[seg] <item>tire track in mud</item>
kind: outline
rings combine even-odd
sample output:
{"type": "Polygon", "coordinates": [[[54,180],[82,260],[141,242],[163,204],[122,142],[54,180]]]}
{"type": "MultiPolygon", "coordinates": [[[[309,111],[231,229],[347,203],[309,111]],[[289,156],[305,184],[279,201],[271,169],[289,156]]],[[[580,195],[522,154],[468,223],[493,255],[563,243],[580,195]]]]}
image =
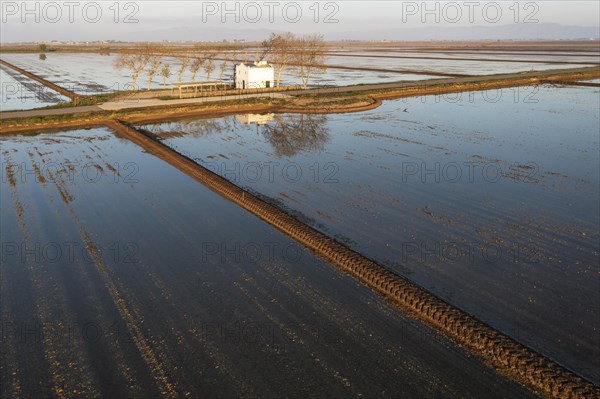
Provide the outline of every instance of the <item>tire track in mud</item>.
{"type": "MultiPolygon", "coordinates": [[[[20,374],[16,351],[16,337],[5,332],[5,325],[3,325],[1,330],[0,339],[2,342],[2,347],[0,350],[0,395],[7,395],[7,397],[20,397],[23,387],[20,378],[20,374]]],[[[23,206],[19,200],[16,190],[16,180],[14,172],[11,167],[6,167],[6,178],[11,191],[17,222],[24,235],[23,206]]],[[[7,276],[6,263],[3,259],[0,263],[0,321],[5,322],[3,318],[5,315],[7,321],[12,319],[6,299],[12,300],[11,296],[1,289],[5,285],[11,287],[7,282],[7,276]],[[3,302],[2,297],[5,297],[3,302]]],[[[2,151],[2,163],[9,165],[13,163],[8,150],[2,151]]],[[[20,291],[25,291],[22,287],[20,291]]]]}
{"type": "MultiPolygon", "coordinates": [[[[351,383],[349,379],[343,376],[340,370],[328,365],[326,359],[320,359],[307,340],[302,339],[293,328],[293,323],[289,328],[283,317],[277,317],[267,306],[275,307],[280,312],[294,320],[294,312],[276,300],[270,300],[271,295],[267,287],[261,284],[242,267],[238,264],[232,263],[228,265],[238,271],[241,278],[233,284],[249,302],[253,303],[270,322],[274,325],[296,346],[302,347],[304,353],[308,354],[314,365],[339,384],[346,394],[355,397],[363,396],[351,383]]],[[[298,288],[285,281],[289,274],[284,274],[286,278],[278,279],[277,273],[273,273],[275,267],[269,269],[268,262],[260,262],[258,266],[263,273],[271,278],[274,284],[279,283],[296,296],[299,292],[298,288]]],[[[323,304],[313,299],[310,295],[306,295],[306,286],[302,285],[302,296],[297,299],[312,305],[317,309],[324,309],[317,306],[323,304]]],[[[318,340],[319,332],[306,328],[302,331],[309,333],[311,339],[318,340]]],[[[336,313],[332,312],[326,315],[330,316],[336,313]]],[[[317,293],[314,289],[312,292],[317,293]]]]}
{"type": "MultiPolygon", "coordinates": [[[[26,225],[24,216],[25,208],[18,195],[17,188],[17,180],[14,171],[11,167],[6,167],[7,182],[11,190],[11,195],[13,199],[17,222],[18,226],[21,231],[24,243],[29,240],[29,233],[26,225]]],[[[11,364],[15,366],[11,374],[11,386],[18,398],[23,389],[19,376],[21,372],[16,362],[11,364]]],[[[39,291],[39,287],[36,287],[36,282],[31,275],[22,275],[29,291],[39,291]]],[[[9,333],[8,338],[3,331],[2,339],[6,339],[10,342],[5,346],[9,348],[9,355],[15,358],[18,356],[14,352],[15,344],[15,340],[11,338],[9,333]]],[[[35,316],[38,325],[45,323],[41,320],[41,316],[39,300],[34,299],[30,305],[34,305],[36,311],[31,311],[35,316]]],[[[47,369],[53,371],[51,376],[54,381],[61,379],[53,369],[46,348],[43,352],[43,360],[48,361],[47,369]]],[[[8,165],[12,164],[12,160],[8,151],[4,149],[3,155],[6,160],[8,165]]],[[[5,262],[2,262],[1,270],[3,271],[4,279],[6,279],[7,271],[3,269],[5,262]]],[[[31,271],[29,265],[28,256],[27,263],[30,273],[31,271]]],[[[58,397],[60,398],[65,396],[58,395],[55,388],[58,397]]],[[[3,309],[6,305],[7,304],[3,304],[3,309]]],[[[21,290],[25,290],[22,286],[21,290]]],[[[44,341],[45,345],[48,342],[44,341]]],[[[5,388],[2,388],[3,393],[5,388]]]]}
{"type": "MultiPolygon", "coordinates": [[[[206,349],[205,352],[224,374],[228,376],[235,387],[236,395],[242,397],[256,397],[260,396],[252,384],[249,384],[239,375],[241,371],[235,371],[235,365],[227,359],[227,354],[220,350],[215,344],[202,334],[195,333],[194,328],[186,327],[187,332],[191,335],[191,339],[202,345],[206,349]]],[[[273,316],[258,299],[241,284],[237,281],[232,284],[251,302],[260,310],[260,314],[264,316],[283,331],[293,336],[293,343],[308,348],[295,332],[286,327],[286,322],[273,316]]],[[[172,304],[173,311],[181,312],[173,302],[174,294],[167,286],[161,278],[150,271],[149,276],[155,287],[159,288],[162,304],[172,304]]],[[[162,214],[159,207],[153,207],[155,212],[163,221],[167,225],[181,236],[184,241],[193,246],[198,243],[191,240],[178,225],[162,214]]],[[[338,370],[329,370],[324,362],[316,361],[313,351],[307,350],[315,364],[320,367],[333,378],[344,384],[344,388],[348,389],[348,380],[340,375],[338,370]]],[[[266,293],[266,289],[258,285],[247,273],[243,268],[235,264],[228,264],[242,276],[242,280],[249,282],[258,292],[266,293]]],[[[187,339],[178,331],[178,341],[183,343],[187,339]]],[[[174,324],[170,323],[172,331],[177,331],[174,324]]],[[[180,300],[182,308],[188,302],[180,300]]],[[[190,315],[184,314],[184,318],[187,322],[190,315]]],[[[289,313],[286,309],[279,304],[278,307],[289,313]]],[[[226,302],[228,298],[221,298],[222,303],[226,302]]],[[[229,307],[234,308],[233,302],[229,307]]],[[[195,324],[190,320],[191,325],[195,324]]],[[[290,384],[296,381],[291,380],[290,384]]],[[[352,391],[356,396],[357,392],[352,391]]]]}
{"type": "MultiPolygon", "coordinates": [[[[306,302],[322,312],[332,324],[348,334],[350,338],[358,336],[367,338],[370,342],[369,348],[375,347],[377,352],[385,354],[385,356],[381,356],[382,361],[385,357],[399,358],[403,356],[401,348],[390,346],[383,337],[378,336],[377,331],[367,324],[348,322],[354,318],[353,314],[331,298],[330,296],[326,295],[317,287],[305,284],[305,278],[300,274],[293,275],[278,264],[273,264],[266,262],[261,262],[260,266],[261,270],[281,284],[290,292],[295,293],[302,292],[306,302]]],[[[415,363],[403,363],[403,367],[408,367],[416,374],[423,374],[429,371],[425,368],[421,368],[415,363]]],[[[331,374],[342,383],[346,389],[354,386],[353,382],[342,377],[336,370],[331,374]]],[[[393,308],[383,309],[385,301],[379,304],[379,309],[392,318],[393,308]]],[[[252,284],[263,296],[268,296],[268,292],[256,284],[252,284]]],[[[313,331],[313,336],[318,339],[321,333],[327,337],[327,330],[323,331],[313,331]]],[[[360,392],[355,390],[351,390],[355,397],[364,396],[366,392],[360,392]]],[[[292,312],[284,306],[278,303],[279,308],[286,312],[292,312]]],[[[441,386],[442,381],[436,379],[432,385],[441,386]]],[[[358,358],[369,355],[369,353],[354,354],[358,358]]],[[[374,303],[369,299],[362,299],[370,306],[374,303]]],[[[327,370],[326,364],[321,364],[320,360],[316,359],[319,364],[327,370]]],[[[434,339],[433,332],[424,334],[434,339]]],[[[353,352],[362,349],[359,347],[352,347],[353,352]]],[[[365,374],[374,379],[381,376],[365,374]]],[[[395,373],[391,373],[395,378],[400,376],[395,373]]],[[[341,340],[333,345],[342,344],[341,340]]],[[[455,392],[454,396],[462,396],[455,392]]],[[[402,330],[403,338],[406,331],[402,330]]],[[[356,285],[363,285],[357,281],[356,285]]]]}
{"type": "MultiPolygon", "coordinates": [[[[190,348],[195,346],[190,344],[192,340],[197,343],[205,350],[201,353],[208,357],[216,366],[218,372],[228,376],[235,387],[236,396],[241,397],[260,397],[259,393],[253,388],[253,385],[246,383],[243,378],[235,373],[235,365],[227,359],[226,355],[212,342],[202,334],[197,332],[193,326],[195,322],[190,317],[188,313],[181,309],[186,307],[184,303],[179,306],[173,300],[175,297],[174,293],[170,290],[164,280],[159,277],[155,272],[148,271],[147,275],[152,285],[156,288],[156,292],[148,290],[149,294],[156,300],[160,302],[162,306],[169,306],[169,311],[165,312],[168,315],[179,314],[183,314],[183,320],[188,323],[185,327],[186,335],[182,334],[183,330],[176,324],[176,320],[169,319],[167,315],[161,322],[169,327],[165,329],[176,336],[176,345],[184,352],[190,348]]],[[[145,199],[148,205],[162,221],[191,245],[197,244],[190,240],[182,229],[163,214],[162,209],[145,199]]],[[[183,396],[189,396],[192,392],[186,391],[183,396]]],[[[204,377],[207,378],[206,372],[203,372],[204,377]]]]}
{"type": "MultiPolygon", "coordinates": [[[[328,366],[326,361],[319,359],[316,353],[312,350],[311,346],[294,331],[288,328],[283,320],[273,315],[266,306],[259,301],[258,297],[252,294],[248,289],[238,282],[234,282],[234,286],[251,302],[275,325],[282,331],[284,331],[290,340],[296,345],[303,347],[313,362],[317,366],[326,374],[335,380],[341,385],[348,395],[352,395],[358,397],[362,395],[350,384],[349,379],[341,375],[340,371],[328,366]]],[[[257,291],[264,294],[265,290],[260,288],[253,280],[247,278],[246,281],[257,291]]],[[[278,304],[281,311],[287,311],[284,307],[278,304]]]]}
{"type": "MultiPolygon", "coordinates": [[[[374,352],[385,353],[381,360],[386,356],[393,358],[402,356],[399,349],[386,344],[384,340],[377,336],[377,332],[368,325],[350,322],[357,316],[335,301],[314,285],[307,285],[301,273],[293,275],[278,263],[259,262],[260,273],[271,278],[273,282],[281,285],[300,300],[312,307],[327,319],[329,323],[347,334],[346,338],[330,342],[332,336],[328,338],[328,331],[318,326],[311,328],[303,323],[300,327],[301,331],[307,334],[307,338],[325,341],[330,346],[342,345],[343,341],[348,338],[365,337],[371,341],[369,348],[375,348],[374,352]]],[[[254,303],[263,309],[263,313],[287,335],[291,336],[294,344],[301,345],[311,358],[325,373],[338,382],[343,389],[354,397],[363,397],[367,392],[358,389],[355,381],[344,377],[341,372],[328,364],[326,359],[319,357],[319,353],[312,350],[310,343],[305,342],[292,331],[286,328],[285,323],[280,318],[274,317],[272,312],[260,303],[277,308],[279,312],[292,316],[294,312],[289,303],[272,302],[269,298],[273,297],[264,285],[258,284],[257,280],[238,267],[245,283],[261,296],[252,294],[248,288],[239,284],[235,285],[254,303]]],[[[403,367],[411,367],[413,373],[422,374],[428,371],[414,364],[403,363],[403,367]]],[[[359,346],[351,348],[357,358],[368,357],[370,353],[363,353],[364,349],[359,346]]],[[[364,378],[382,378],[365,370],[364,378]]],[[[439,385],[441,381],[437,380],[433,385],[439,385]]],[[[366,303],[371,304],[370,300],[366,298],[366,303]]],[[[391,316],[389,307],[386,313],[391,316]]],[[[391,375],[399,376],[392,372],[387,378],[391,375]]]]}
{"type": "MultiPolygon", "coordinates": [[[[83,305],[91,307],[87,314],[94,314],[98,326],[109,326],[102,329],[102,333],[107,339],[105,345],[100,341],[81,339],[83,334],[72,334],[72,338],[78,339],[78,353],[88,353],[87,361],[94,368],[95,364],[91,360],[99,355],[99,352],[106,351],[115,365],[124,380],[122,386],[127,386],[128,396],[137,397],[142,395],[141,383],[128,363],[125,349],[118,339],[118,332],[111,328],[111,322],[109,314],[110,310],[105,306],[106,302],[94,301],[93,303],[83,305]],[[92,348],[90,344],[100,345],[100,348],[92,348]]],[[[104,286],[97,276],[92,276],[87,266],[84,265],[62,274],[62,283],[63,291],[61,295],[68,302],[75,303],[80,298],[85,296],[98,298],[105,295],[104,286]],[[96,295],[90,295],[93,291],[96,295]],[[99,280],[100,284],[96,284],[99,280]]],[[[58,176],[48,171],[48,176],[55,186],[62,185],[63,189],[57,187],[58,195],[62,200],[64,205],[69,205],[65,201],[65,181],[60,178],[60,185],[57,180],[58,176]]],[[[35,161],[31,150],[27,151],[37,178],[45,189],[46,181],[35,161]]],[[[71,306],[77,323],[84,326],[88,324],[78,306],[71,306]]],[[[60,215],[61,209],[50,192],[44,190],[50,204],[55,204],[54,211],[60,215]]],[[[33,147],[43,162],[46,155],[52,154],[52,152],[41,154],[37,147],[33,147]]],[[[75,173],[72,162],[68,161],[71,173],[75,173]]],[[[102,378],[97,379],[102,387],[102,378]]],[[[88,375],[95,374],[88,369],[88,375]]],[[[101,391],[101,395],[106,396],[106,392],[101,391]]],[[[69,193],[70,198],[74,197],[69,193]]],[[[58,143],[53,140],[53,144],[58,143]]],[[[65,311],[65,315],[70,314],[65,311]]]]}
{"type": "Polygon", "coordinates": [[[100,259],[98,250],[94,245],[89,235],[81,225],[80,230],[87,251],[93,257],[96,268],[104,281],[105,285],[129,331],[134,342],[137,348],[152,374],[155,381],[160,390],[163,397],[170,398],[175,398],[179,397],[176,389],[177,385],[171,381],[160,360],[158,355],[154,352],[150,343],[146,338],[142,330],[143,319],[136,309],[129,309],[128,305],[116,285],[113,281],[106,267],[100,259]]]}
{"type": "MultiPolygon", "coordinates": [[[[43,262],[38,262],[36,254],[26,253],[23,264],[26,269],[27,278],[34,297],[33,301],[35,308],[34,314],[40,328],[39,332],[43,348],[43,352],[49,372],[49,378],[52,382],[54,395],[59,398],[70,398],[73,393],[82,394],[88,397],[99,397],[92,394],[99,391],[94,380],[90,378],[84,379],[77,377],[93,375],[86,371],[86,363],[83,358],[86,352],[81,349],[72,351],[65,349],[54,335],[58,332],[51,327],[56,324],[53,315],[57,314],[56,307],[60,307],[60,312],[64,312],[64,304],[61,298],[59,286],[49,273],[43,262]],[[32,261],[32,256],[36,258],[32,261]]],[[[24,239],[23,243],[28,242],[30,235],[25,219],[24,207],[19,207],[20,202],[17,191],[16,180],[14,174],[9,180],[17,214],[18,224],[24,239]]],[[[20,393],[21,387],[18,381],[18,370],[13,375],[13,387],[20,393]]],[[[71,347],[78,343],[69,342],[71,347]]],[[[65,337],[59,335],[58,340],[65,337]]],[[[38,390],[35,395],[42,394],[38,390]]],[[[41,185],[46,185],[45,180],[41,185]]]]}
{"type": "Polygon", "coordinates": [[[168,398],[178,398],[177,385],[171,381],[163,365],[160,360],[161,356],[153,350],[151,342],[144,335],[142,326],[144,318],[140,316],[140,312],[127,303],[121,291],[113,280],[110,272],[101,260],[100,251],[94,244],[89,234],[81,223],[76,215],[74,210],[71,205],[73,198],[64,185],[59,183],[54,175],[50,174],[51,179],[55,185],[71,218],[79,229],[86,250],[92,259],[97,270],[121,317],[125,323],[133,341],[159,389],[163,397],[168,398]]]}
{"type": "MultiPolygon", "coordinates": [[[[353,392],[353,396],[360,396],[356,389],[350,389],[351,385],[348,379],[342,376],[340,371],[327,366],[323,359],[319,360],[316,355],[299,336],[287,327],[285,321],[272,315],[263,304],[271,301],[262,302],[245,287],[238,282],[232,283],[243,295],[259,309],[264,316],[283,331],[292,336],[294,344],[301,345],[310,356],[316,366],[320,367],[324,372],[341,384],[348,394],[353,392]]],[[[227,354],[223,353],[214,343],[201,334],[197,334],[192,327],[186,327],[187,332],[191,335],[191,339],[195,341],[206,349],[204,353],[214,362],[223,373],[227,375],[235,386],[236,394],[241,397],[259,397],[259,393],[239,375],[240,371],[236,372],[234,364],[227,359],[227,354]]],[[[175,296],[165,283],[156,273],[148,272],[148,276],[159,292],[160,298],[155,298],[165,305],[170,304],[171,310],[175,313],[181,313],[181,309],[173,300],[175,296]]],[[[160,219],[192,246],[198,244],[190,239],[180,227],[161,212],[161,208],[149,203],[160,219]]],[[[267,295],[267,290],[254,281],[243,268],[235,264],[230,264],[230,266],[239,273],[243,280],[263,295],[267,295]]],[[[174,323],[165,319],[164,322],[170,324],[168,330],[177,335],[177,343],[190,342],[189,338],[183,336],[174,323]]],[[[278,303],[277,307],[287,314],[291,314],[291,312],[278,303]]],[[[184,318],[187,322],[190,317],[184,312],[184,318]]],[[[186,301],[180,301],[181,307],[185,307],[186,301]]],[[[193,347],[187,344],[183,347],[193,347]]],[[[232,309],[236,304],[231,304],[232,309]]],[[[190,320],[190,325],[195,324],[190,320]]],[[[226,297],[220,300],[225,301],[226,297]]],[[[317,303],[312,300],[312,304],[317,303]]]]}
{"type": "Polygon", "coordinates": [[[120,121],[113,121],[107,124],[119,135],[132,141],[150,153],[170,164],[232,202],[237,204],[296,240],[330,262],[375,290],[394,300],[397,305],[449,336],[483,358],[485,362],[511,378],[524,384],[537,393],[556,398],[600,398],[600,388],[542,355],[528,348],[484,323],[444,301],[417,285],[297,220],[282,210],[263,201],[164,145],[142,130],[136,130],[120,121]]]}
{"type": "MultiPolygon", "coordinates": [[[[218,373],[228,377],[228,382],[232,385],[230,387],[237,397],[260,397],[260,393],[256,391],[255,386],[247,382],[236,368],[235,362],[229,360],[226,354],[212,341],[194,326],[194,321],[188,313],[181,311],[172,300],[175,296],[174,294],[160,278],[155,273],[150,273],[149,276],[155,286],[159,291],[160,299],[166,304],[171,304],[171,310],[175,313],[183,313],[183,319],[186,323],[185,330],[185,337],[182,333],[172,321],[168,320],[163,321],[168,324],[172,333],[177,335],[177,340],[184,351],[188,348],[198,347],[195,345],[190,345],[190,342],[198,344],[202,347],[203,353],[213,364],[218,373]]],[[[206,377],[206,372],[200,373],[206,377]]]]}

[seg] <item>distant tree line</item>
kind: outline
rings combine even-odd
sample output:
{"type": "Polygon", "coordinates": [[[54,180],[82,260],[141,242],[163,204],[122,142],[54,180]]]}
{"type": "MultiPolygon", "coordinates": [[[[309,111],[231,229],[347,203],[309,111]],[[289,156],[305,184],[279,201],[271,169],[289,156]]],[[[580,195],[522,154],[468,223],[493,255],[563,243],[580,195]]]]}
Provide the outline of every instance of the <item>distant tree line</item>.
{"type": "MultiPolygon", "coordinates": [[[[150,90],[152,81],[157,74],[163,79],[163,87],[166,87],[167,81],[174,73],[177,77],[177,81],[181,84],[185,72],[189,69],[194,83],[198,73],[204,70],[206,77],[206,82],[210,80],[211,76],[217,69],[217,62],[219,58],[225,56],[207,46],[197,45],[188,51],[173,52],[166,46],[151,44],[143,44],[119,52],[114,63],[115,67],[120,70],[125,69],[129,72],[131,79],[131,91],[135,90],[139,78],[144,72],[147,79],[147,89],[150,90]],[[174,71],[166,60],[170,58],[178,60],[178,68],[174,71]]],[[[227,68],[226,60],[218,67],[219,79],[221,81],[227,68]]]]}
{"type": "MultiPolygon", "coordinates": [[[[166,46],[155,44],[146,43],[122,50],[117,55],[114,64],[119,70],[126,69],[131,77],[131,90],[135,92],[140,76],[145,76],[147,80],[147,90],[150,90],[152,81],[156,75],[162,77],[164,88],[172,75],[176,74],[178,83],[181,83],[186,70],[191,73],[192,81],[195,82],[198,73],[203,70],[208,82],[216,71],[221,81],[229,65],[233,68],[241,61],[248,61],[247,54],[242,55],[237,52],[223,52],[206,45],[199,44],[181,51],[174,51],[166,46]],[[178,68],[173,71],[170,64],[166,62],[168,58],[178,60],[178,68]],[[219,60],[223,61],[217,69],[217,64],[219,60]]],[[[302,82],[302,87],[307,88],[311,77],[316,73],[325,70],[324,62],[326,47],[322,35],[312,35],[297,37],[293,33],[273,34],[262,43],[259,56],[257,52],[256,61],[267,59],[275,69],[276,77],[276,87],[280,86],[282,73],[286,69],[294,70],[302,82]]]]}

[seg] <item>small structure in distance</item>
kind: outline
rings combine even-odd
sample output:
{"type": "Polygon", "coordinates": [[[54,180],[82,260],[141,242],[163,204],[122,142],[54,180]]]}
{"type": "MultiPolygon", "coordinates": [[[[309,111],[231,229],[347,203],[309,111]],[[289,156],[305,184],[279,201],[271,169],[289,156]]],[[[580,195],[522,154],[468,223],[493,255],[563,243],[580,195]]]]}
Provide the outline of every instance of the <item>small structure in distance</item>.
{"type": "Polygon", "coordinates": [[[269,113],[265,114],[248,114],[236,115],[237,120],[242,124],[248,125],[249,124],[263,125],[268,123],[274,119],[275,115],[274,113],[269,113]]]}
{"type": "Polygon", "coordinates": [[[274,69],[267,61],[260,61],[256,63],[252,62],[247,62],[236,65],[235,72],[235,85],[236,89],[268,88],[273,87],[274,77],[274,69]]]}
{"type": "Polygon", "coordinates": [[[179,99],[183,98],[183,94],[186,93],[187,94],[189,90],[193,90],[193,94],[202,93],[206,91],[209,92],[221,90],[226,90],[227,86],[226,82],[220,81],[210,81],[206,82],[201,82],[181,83],[177,83],[173,85],[178,88],[179,92],[179,99]]]}

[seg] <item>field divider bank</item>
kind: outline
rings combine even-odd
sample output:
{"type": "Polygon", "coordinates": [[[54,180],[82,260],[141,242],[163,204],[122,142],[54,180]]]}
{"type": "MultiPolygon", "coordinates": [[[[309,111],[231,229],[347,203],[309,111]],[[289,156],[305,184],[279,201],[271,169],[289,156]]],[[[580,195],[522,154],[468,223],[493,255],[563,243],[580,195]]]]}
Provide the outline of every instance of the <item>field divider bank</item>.
{"type": "Polygon", "coordinates": [[[78,94],[48,81],[45,79],[25,70],[5,61],[0,58],[0,64],[12,69],[29,78],[36,81],[53,90],[58,92],[63,95],[69,97],[73,101],[77,100],[81,96],[78,94]]]}
{"type": "MultiPolygon", "coordinates": [[[[285,91],[284,93],[241,94],[216,98],[192,98],[181,100],[141,100],[137,103],[119,102],[108,102],[98,105],[79,106],[21,111],[8,111],[0,112],[0,135],[64,127],[87,126],[92,120],[117,118],[124,121],[140,123],[196,115],[228,115],[243,112],[259,113],[264,112],[277,112],[331,114],[366,111],[378,107],[384,100],[475,91],[482,91],[523,86],[533,86],[542,84],[573,85],[584,85],[584,81],[600,78],[600,67],[590,67],[561,70],[525,72],[499,75],[484,75],[476,77],[424,80],[420,81],[384,83],[285,91]]],[[[596,83],[586,83],[585,86],[592,85],[596,87],[596,83]]]]}
{"type": "Polygon", "coordinates": [[[161,159],[228,200],[242,207],[297,241],[313,252],[389,299],[407,314],[421,320],[451,338],[456,342],[481,357],[484,362],[505,376],[521,383],[542,397],[565,398],[600,398],[600,388],[539,353],[525,346],[481,321],[446,302],[414,283],[296,219],[283,210],[257,197],[160,142],[149,132],[115,120],[107,123],[118,135],[135,143],[149,153],[161,159]]]}

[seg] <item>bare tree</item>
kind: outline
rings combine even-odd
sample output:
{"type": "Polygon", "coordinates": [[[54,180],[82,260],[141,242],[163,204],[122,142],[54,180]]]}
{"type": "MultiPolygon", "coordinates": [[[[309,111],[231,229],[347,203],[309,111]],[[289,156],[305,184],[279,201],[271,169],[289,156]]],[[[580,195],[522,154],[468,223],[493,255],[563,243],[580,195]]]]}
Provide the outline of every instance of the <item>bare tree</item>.
{"type": "Polygon", "coordinates": [[[275,67],[276,73],[276,86],[279,87],[283,70],[287,67],[294,61],[295,55],[294,51],[298,41],[291,32],[289,32],[282,34],[278,34],[272,33],[269,39],[262,43],[263,51],[260,60],[262,60],[267,57],[270,58],[269,62],[275,67]]]}
{"type": "Polygon", "coordinates": [[[190,65],[190,71],[192,74],[192,82],[195,82],[196,75],[203,66],[204,62],[203,60],[199,58],[195,58],[190,65]]]}
{"type": "Polygon", "coordinates": [[[274,34],[276,33],[271,33],[271,35],[268,40],[264,40],[261,44],[261,46],[262,52],[258,60],[259,61],[265,60],[264,59],[268,56],[272,54],[275,40],[278,35],[274,34]]]}
{"type": "Polygon", "coordinates": [[[182,78],[185,71],[187,67],[190,62],[191,58],[188,54],[184,53],[180,53],[176,57],[181,63],[178,74],[178,83],[182,83],[182,78]]]}
{"type": "Polygon", "coordinates": [[[239,52],[235,51],[231,53],[229,57],[230,62],[232,63],[234,67],[239,63],[240,63],[242,59],[242,55],[239,52]]]}
{"type": "Polygon", "coordinates": [[[319,34],[315,34],[306,36],[296,41],[296,49],[293,62],[300,78],[301,78],[303,88],[306,89],[312,75],[317,72],[323,72],[326,68],[324,62],[326,57],[325,52],[327,46],[323,39],[323,36],[319,34]]]}
{"type": "Polygon", "coordinates": [[[135,91],[137,80],[140,74],[145,68],[149,61],[151,56],[148,46],[137,46],[132,49],[119,53],[115,60],[114,64],[117,69],[122,69],[126,68],[129,70],[132,80],[132,84],[131,91],[135,91]]]}
{"type": "Polygon", "coordinates": [[[219,80],[222,81],[223,77],[224,74],[227,68],[227,62],[225,59],[220,65],[220,67],[219,72],[220,72],[219,76],[219,80]]]}
{"type": "Polygon", "coordinates": [[[167,127],[160,123],[156,124],[145,125],[144,129],[165,139],[177,138],[189,136],[194,137],[206,137],[220,133],[234,128],[235,124],[235,118],[231,117],[225,117],[227,118],[211,119],[197,119],[181,121],[175,121],[167,127]]]}
{"type": "Polygon", "coordinates": [[[148,79],[147,86],[147,90],[150,90],[153,77],[156,75],[162,63],[162,56],[160,50],[157,48],[152,48],[153,52],[149,58],[148,65],[147,73],[148,79]]]}
{"type": "Polygon", "coordinates": [[[216,53],[212,52],[206,52],[205,54],[204,71],[206,72],[207,76],[206,81],[209,81],[211,73],[214,71],[215,67],[215,63],[216,53]]]}
{"type": "Polygon", "coordinates": [[[240,54],[234,51],[235,52],[232,52],[229,58],[229,62],[230,62],[232,67],[234,79],[235,77],[235,71],[238,63],[239,65],[240,61],[240,54]]]}
{"type": "Polygon", "coordinates": [[[166,81],[171,75],[171,69],[169,64],[163,64],[163,66],[161,70],[160,69],[160,74],[163,78],[163,88],[166,88],[166,81]]]}

